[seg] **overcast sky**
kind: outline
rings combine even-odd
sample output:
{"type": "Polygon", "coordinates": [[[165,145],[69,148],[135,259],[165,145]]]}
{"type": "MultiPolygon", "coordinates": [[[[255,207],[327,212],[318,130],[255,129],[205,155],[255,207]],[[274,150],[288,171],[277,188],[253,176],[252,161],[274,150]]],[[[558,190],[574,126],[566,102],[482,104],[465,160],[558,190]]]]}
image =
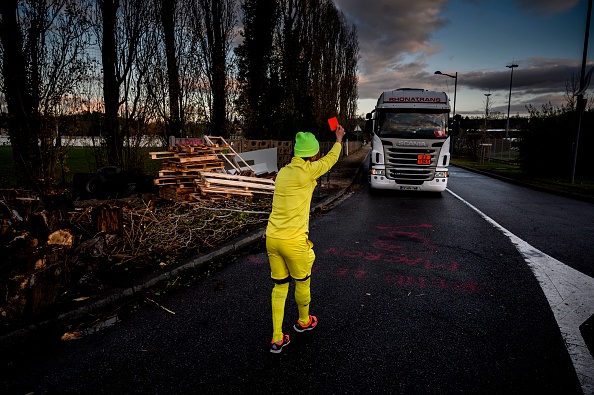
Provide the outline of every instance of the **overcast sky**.
{"type": "MultiPolygon", "coordinates": [[[[588,0],[335,0],[335,4],[357,28],[360,48],[359,73],[359,115],[371,111],[381,91],[404,87],[443,90],[454,98],[454,78],[434,74],[436,70],[453,75],[458,72],[456,112],[465,116],[484,116],[486,93],[490,93],[491,112],[498,111],[507,116],[511,69],[506,65],[517,64],[513,71],[513,80],[510,115],[525,115],[528,103],[539,109],[548,102],[558,107],[565,103],[566,84],[573,77],[579,79],[583,54],[588,0]]],[[[594,64],[594,34],[591,26],[589,42],[587,72],[594,64]]],[[[593,83],[588,92],[590,97],[594,91],[593,83]]]]}

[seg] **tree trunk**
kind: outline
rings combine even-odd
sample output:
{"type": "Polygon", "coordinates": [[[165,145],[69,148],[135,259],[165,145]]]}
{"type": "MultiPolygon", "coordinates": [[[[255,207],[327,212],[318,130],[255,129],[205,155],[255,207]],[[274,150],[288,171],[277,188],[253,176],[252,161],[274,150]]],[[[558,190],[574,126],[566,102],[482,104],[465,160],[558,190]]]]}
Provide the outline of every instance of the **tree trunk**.
{"type": "Polygon", "coordinates": [[[13,157],[18,178],[25,187],[42,192],[43,180],[41,169],[41,158],[38,140],[39,131],[36,119],[33,99],[31,94],[32,90],[27,73],[27,58],[22,48],[22,35],[16,18],[17,0],[2,0],[0,4],[1,21],[0,26],[0,36],[3,48],[3,74],[6,100],[9,114],[8,123],[9,134],[13,151],[13,157]]]}
{"type": "Polygon", "coordinates": [[[117,79],[116,69],[117,57],[117,52],[115,34],[117,11],[119,7],[119,0],[102,0],[100,3],[102,15],[103,32],[102,41],[102,61],[104,77],[104,83],[103,88],[105,107],[105,117],[104,132],[106,141],[108,161],[110,165],[123,166],[122,152],[123,148],[123,141],[119,127],[118,113],[119,109],[119,88],[120,84],[117,79]]]}
{"type": "Polygon", "coordinates": [[[122,210],[121,208],[107,205],[101,205],[92,210],[92,221],[96,232],[115,233],[121,233],[123,223],[122,210]]]}
{"type": "Polygon", "coordinates": [[[171,135],[178,137],[182,137],[181,133],[182,129],[180,113],[180,85],[178,64],[176,54],[174,27],[174,13],[177,2],[172,0],[161,0],[161,18],[164,34],[167,65],[169,94],[169,127],[171,135]]]}

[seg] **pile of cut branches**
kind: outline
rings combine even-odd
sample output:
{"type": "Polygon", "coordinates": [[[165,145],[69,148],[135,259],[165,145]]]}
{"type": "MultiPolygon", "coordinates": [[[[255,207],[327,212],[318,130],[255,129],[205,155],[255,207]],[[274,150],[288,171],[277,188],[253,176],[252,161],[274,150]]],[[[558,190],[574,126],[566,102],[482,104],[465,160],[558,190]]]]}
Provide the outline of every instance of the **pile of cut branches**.
{"type": "MultiPolygon", "coordinates": [[[[227,241],[242,235],[265,224],[271,211],[271,199],[265,199],[226,199],[224,200],[206,200],[194,202],[190,205],[162,200],[156,203],[152,201],[144,202],[144,206],[138,207],[122,206],[122,228],[117,242],[111,252],[111,256],[119,261],[118,265],[125,264],[135,260],[159,260],[161,264],[165,256],[170,261],[176,261],[222,244],[227,241]]],[[[71,214],[71,225],[83,228],[91,227],[91,220],[92,207],[80,212],[71,214]]]]}
{"type": "Polygon", "coordinates": [[[151,272],[159,271],[186,258],[208,250],[265,225],[271,210],[271,199],[238,199],[202,200],[188,204],[152,198],[122,199],[103,201],[98,204],[86,203],[84,207],[47,211],[40,200],[31,198],[0,199],[0,219],[3,226],[0,238],[0,253],[5,259],[0,265],[0,319],[22,318],[43,314],[60,302],[88,298],[112,286],[129,286],[131,281],[151,272]],[[36,207],[29,202],[37,202],[36,207]]]}

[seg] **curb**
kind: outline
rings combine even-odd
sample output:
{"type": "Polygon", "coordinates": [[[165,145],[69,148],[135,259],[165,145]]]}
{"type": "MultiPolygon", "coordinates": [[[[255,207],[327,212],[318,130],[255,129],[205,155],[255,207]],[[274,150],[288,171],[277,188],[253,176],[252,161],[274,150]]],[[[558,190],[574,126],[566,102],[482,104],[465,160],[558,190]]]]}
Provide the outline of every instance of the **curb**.
{"type": "Polygon", "coordinates": [[[107,307],[121,300],[133,297],[150,288],[160,283],[168,280],[188,271],[200,268],[212,261],[244,249],[256,243],[264,237],[265,228],[261,228],[231,241],[204,255],[195,256],[184,261],[177,266],[161,273],[149,275],[130,287],[112,290],[108,292],[99,299],[60,315],[55,318],[36,323],[9,333],[0,337],[0,351],[13,347],[26,340],[36,338],[37,333],[80,318],[90,313],[107,307]]]}

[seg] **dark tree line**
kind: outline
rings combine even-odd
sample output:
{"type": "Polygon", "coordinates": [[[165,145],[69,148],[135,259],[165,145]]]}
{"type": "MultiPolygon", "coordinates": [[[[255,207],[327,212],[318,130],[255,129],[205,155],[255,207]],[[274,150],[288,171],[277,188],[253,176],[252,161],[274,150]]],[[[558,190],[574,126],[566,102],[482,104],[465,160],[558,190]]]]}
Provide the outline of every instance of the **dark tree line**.
{"type": "Polygon", "coordinates": [[[228,136],[241,130],[247,139],[292,139],[297,130],[307,130],[324,135],[326,118],[336,115],[348,127],[354,127],[356,107],[356,69],[358,50],[356,32],[330,0],[1,0],[0,5],[0,46],[1,92],[0,109],[7,122],[16,168],[23,186],[46,192],[55,184],[55,173],[60,153],[59,134],[77,128],[77,134],[95,135],[98,139],[96,166],[111,164],[131,169],[138,165],[137,149],[143,135],[156,134],[166,146],[168,137],[207,134],[228,136]],[[62,125],[76,114],[77,126],[62,125]]]}
{"type": "Polygon", "coordinates": [[[89,44],[89,25],[83,16],[88,12],[88,5],[83,1],[60,0],[34,1],[3,0],[0,4],[0,65],[2,74],[1,85],[3,97],[2,109],[8,120],[8,130],[13,150],[13,156],[18,179],[26,186],[39,190],[46,189],[51,183],[58,153],[54,139],[58,126],[54,120],[70,105],[70,99],[76,92],[77,85],[83,77],[90,63],[85,51],[89,44]]]}
{"type": "MultiPolygon", "coordinates": [[[[538,109],[530,105],[527,109],[530,115],[528,119],[520,130],[519,139],[520,158],[524,169],[530,176],[539,177],[545,175],[550,178],[570,179],[575,147],[579,115],[577,110],[569,99],[563,108],[556,108],[549,104],[545,105],[538,109]]],[[[589,154],[589,148],[594,142],[594,136],[591,132],[594,128],[594,111],[584,111],[581,122],[581,131],[577,151],[576,176],[585,180],[592,180],[593,178],[589,169],[589,162],[592,158],[589,154]]]]}
{"type": "Polygon", "coordinates": [[[345,126],[353,128],[356,114],[356,66],[358,58],[358,43],[355,29],[347,23],[343,15],[330,0],[289,1],[275,0],[245,0],[242,4],[244,42],[235,50],[238,57],[238,80],[241,88],[238,103],[239,112],[243,115],[243,126],[247,135],[256,139],[270,139],[291,140],[298,130],[308,130],[318,134],[324,140],[331,137],[327,132],[326,120],[336,114],[345,126]]]}

